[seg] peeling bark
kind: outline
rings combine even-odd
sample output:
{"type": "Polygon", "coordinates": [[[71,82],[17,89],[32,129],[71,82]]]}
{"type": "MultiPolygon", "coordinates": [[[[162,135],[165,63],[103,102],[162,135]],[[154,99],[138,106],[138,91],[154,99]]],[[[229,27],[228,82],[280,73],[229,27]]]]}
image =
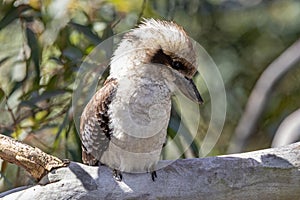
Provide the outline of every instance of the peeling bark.
{"type": "Polygon", "coordinates": [[[68,161],[63,161],[58,158],[45,153],[38,148],[32,147],[19,141],[15,140],[11,138],[0,134],[0,158],[9,162],[17,165],[24,168],[28,172],[36,179],[39,180],[49,172],[53,169],[61,167],[67,166],[68,161]]]}

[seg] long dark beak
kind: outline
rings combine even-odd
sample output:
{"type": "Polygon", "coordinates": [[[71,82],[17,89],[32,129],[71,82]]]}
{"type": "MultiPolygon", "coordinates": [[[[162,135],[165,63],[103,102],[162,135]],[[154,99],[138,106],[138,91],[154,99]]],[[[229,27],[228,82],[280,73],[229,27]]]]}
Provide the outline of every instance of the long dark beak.
{"type": "Polygon", "coordinates": [[[203,104],[204,101],[203,100],[197,88],[192,79],[186,78],[181,77],[177,76],[175,82],[177,86],[184,95],[194,102],[199,104],[203,104]]]}

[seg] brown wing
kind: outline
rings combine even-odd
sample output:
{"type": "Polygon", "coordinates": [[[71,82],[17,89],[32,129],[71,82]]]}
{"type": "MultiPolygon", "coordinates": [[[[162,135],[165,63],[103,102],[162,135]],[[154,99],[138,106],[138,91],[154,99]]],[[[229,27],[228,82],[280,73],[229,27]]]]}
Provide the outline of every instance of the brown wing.
{"type": "Polygon", "coordinates": [[[80,125],[80,132],[82,144],[82,157],[83,163],[90,165],[96,165],[100,159],[103,153],[107,148],[109,144],[111,131],[109,127],[109,122],[108,109],[117,87],[117,81],[114,79],[110,79],[105,82],[103,87],[95,93],[95,94],[86,106],[81,116],[80,125]]]}

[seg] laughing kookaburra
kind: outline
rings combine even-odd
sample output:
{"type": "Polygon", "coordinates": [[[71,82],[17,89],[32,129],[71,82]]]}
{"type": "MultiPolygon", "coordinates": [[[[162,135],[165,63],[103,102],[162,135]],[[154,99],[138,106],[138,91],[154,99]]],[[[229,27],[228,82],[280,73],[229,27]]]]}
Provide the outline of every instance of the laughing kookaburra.
{"type": "Polygon", "coordinates": [[[110,63],[110,74],[101,89],[97,91],[86,106],[81,117],[80,129],[82,144],[82,158],[84,163],[91,165],[104,164],[113,169],[114,175],[117,180],[123,179],[121,172],[135,173],[140,172],[151,172],[153,181],[156,176],[155,171],[166,137],[171,108],[171,97],[177,89],[194,102],[202,103],[202,99],[192,79],[196,71],[196,54],[191,41],[181,26],[171,22],[148,19],[136,28],[125,34],[114,53],[110,63]]]}

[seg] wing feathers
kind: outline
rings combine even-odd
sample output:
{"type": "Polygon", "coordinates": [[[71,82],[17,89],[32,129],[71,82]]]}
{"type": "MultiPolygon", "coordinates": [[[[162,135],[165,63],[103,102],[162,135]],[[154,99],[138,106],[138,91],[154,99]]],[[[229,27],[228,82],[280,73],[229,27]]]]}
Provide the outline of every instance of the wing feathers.
{"type": "Polygon", "coordinates": [[[117,81],[114,79],[110,79],[105,82],[103,87],[95,93],[95,94],[86,106],[81,116],[80,129],[81,138],[82,142],[82,159],[85,164],[96,165],[100,159],[103,153],[107,148],[109,144],[111,131],[109,127],[110,120],[108,114],[109,105],[111,102],[116,90],[117,86],[117,81]]]}

